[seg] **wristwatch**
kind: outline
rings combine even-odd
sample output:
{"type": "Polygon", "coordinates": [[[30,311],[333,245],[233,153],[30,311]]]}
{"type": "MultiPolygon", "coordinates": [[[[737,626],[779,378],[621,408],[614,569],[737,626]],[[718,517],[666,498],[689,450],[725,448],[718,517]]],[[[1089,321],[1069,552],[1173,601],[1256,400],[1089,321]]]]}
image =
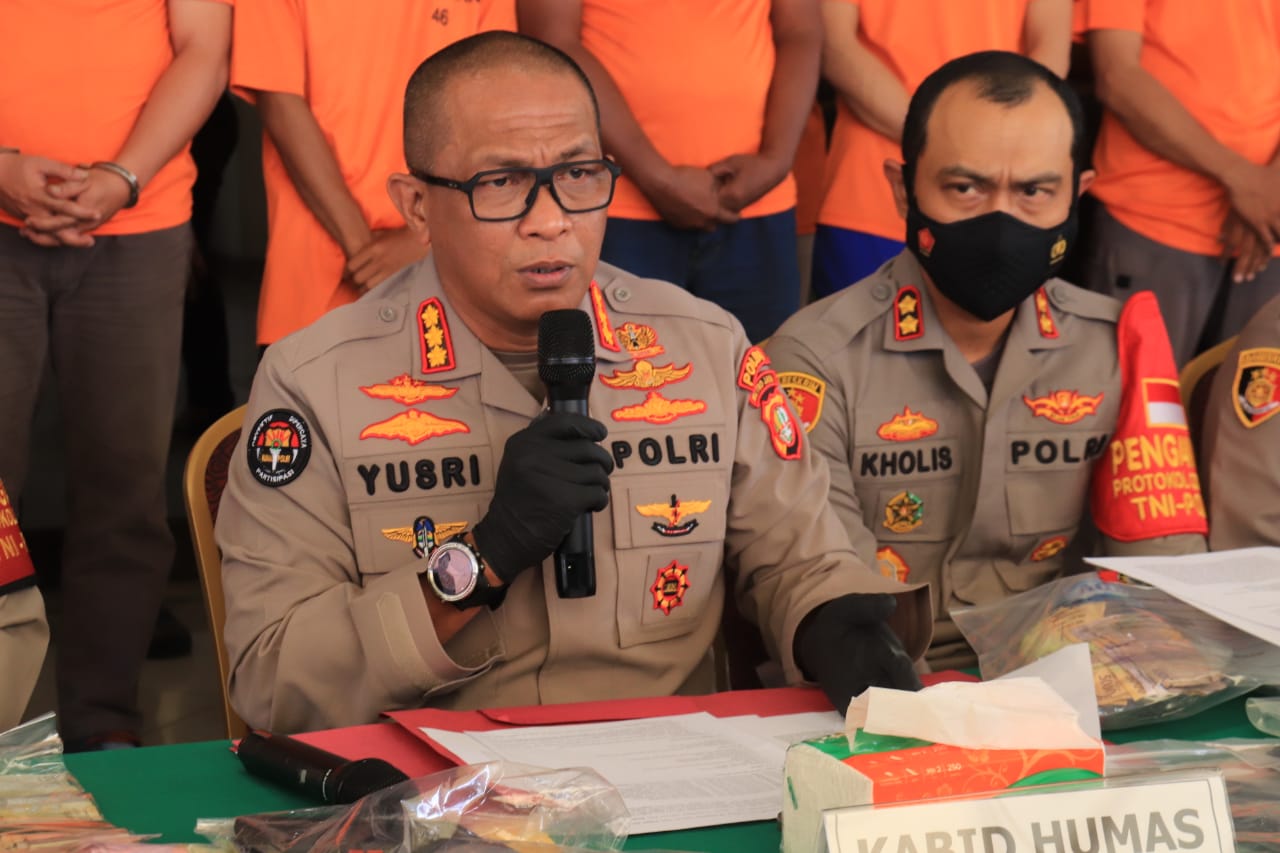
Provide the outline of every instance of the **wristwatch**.
{"type": "Polygon", "coordinates": [[[505,598],[506,587],[492,587],[485,575],[483,560],[478,551],[461,537],[456,537],[436,546],[427,557],[427,563],[424,573],[433,592],[443,601],[463,610],[484,605],[495,610],[505,598]]]}

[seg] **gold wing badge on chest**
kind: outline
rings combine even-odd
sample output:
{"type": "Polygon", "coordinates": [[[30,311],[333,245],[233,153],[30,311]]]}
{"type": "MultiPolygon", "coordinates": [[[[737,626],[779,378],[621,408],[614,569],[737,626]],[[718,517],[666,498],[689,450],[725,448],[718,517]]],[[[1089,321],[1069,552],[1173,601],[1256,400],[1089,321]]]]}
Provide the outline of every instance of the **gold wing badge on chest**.
{"type": "Polygon", "coordinates": [[[369,398],[392,401],[408,408],[391,417],[369,424],[362,429],[359,435],[360,440],[375,439],[399,440],[413,446],[429,439],[450,434],[471,432],[469,426],[461,421],[443,417],[412,407],[425,402],[449,399],[457,393],[457,388],[423,382],[405,373],[383,382],[359,387],[369,398]]]}
{"type": "Polygon", "coordinates": [[[698,525],[698,521],[689,517],[705,512],[711,505],[711,500],[680,501],[674,493],[668,503],[656,503],[636,505],[635,509],[642,516],[660,519],[651,525],[652,529],[664,537],[674,537],[687,535],[698,525]]]}
{"type": "Polygon", "coordinates": [[[392,541],[413,545],[413,553],[420,558],[428,556],[438,542],[449,539],[467,528],[467,522],[447,522],[436,525],[428,516],[418,516],[411,526],[405,527],[385,528],[381,530],[383,536],[392,541]]]}

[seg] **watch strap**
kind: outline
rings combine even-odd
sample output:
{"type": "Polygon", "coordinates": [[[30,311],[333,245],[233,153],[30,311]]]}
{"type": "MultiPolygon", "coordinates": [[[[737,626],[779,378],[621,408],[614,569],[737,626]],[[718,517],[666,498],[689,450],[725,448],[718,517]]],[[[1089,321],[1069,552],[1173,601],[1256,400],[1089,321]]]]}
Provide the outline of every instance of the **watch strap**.
{"type": "Polygon", "coordinates": [[[116,175],[127,183],[129,188],[129,197],[123,207],[127,209],[137,206],[140,194],[140,185],[137,177],[133,172],[117,163],[109,161],[96,161],[83,168],[106,170],[116,175]]]}

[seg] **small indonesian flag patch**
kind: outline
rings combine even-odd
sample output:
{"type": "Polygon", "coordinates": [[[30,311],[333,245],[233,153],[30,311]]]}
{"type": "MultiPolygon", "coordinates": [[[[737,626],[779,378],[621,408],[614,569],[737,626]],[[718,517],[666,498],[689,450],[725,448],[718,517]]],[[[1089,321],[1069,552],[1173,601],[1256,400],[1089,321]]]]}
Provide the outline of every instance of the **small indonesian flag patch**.
{"type": "Polygon", "coordinates": [[[1187,419],[1182,405],[1180,389],[1176,380],[1146,377],[1143,381],[1143,392],[1146,421],[1148,427],[1167,427],[1187,429],[1187,419]]]}

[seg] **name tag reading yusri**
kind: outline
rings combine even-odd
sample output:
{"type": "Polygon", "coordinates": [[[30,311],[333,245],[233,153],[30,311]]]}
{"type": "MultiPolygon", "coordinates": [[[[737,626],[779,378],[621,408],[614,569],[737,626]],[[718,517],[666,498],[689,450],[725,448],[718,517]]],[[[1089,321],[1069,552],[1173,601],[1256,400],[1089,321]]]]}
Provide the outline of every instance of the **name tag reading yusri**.
{"type": "Polygon", "coordinates": [[[1147,853],[1151,851],[1195,851],[1199,853],[1235,853],[1234,831],[1223,778],[1216,770],[1190,773],[1133,776],[1033,787],[984,798],[965,798],[850,807],[824,812],[825,848],[832,853],[1080,853],[1147,853]]]}

